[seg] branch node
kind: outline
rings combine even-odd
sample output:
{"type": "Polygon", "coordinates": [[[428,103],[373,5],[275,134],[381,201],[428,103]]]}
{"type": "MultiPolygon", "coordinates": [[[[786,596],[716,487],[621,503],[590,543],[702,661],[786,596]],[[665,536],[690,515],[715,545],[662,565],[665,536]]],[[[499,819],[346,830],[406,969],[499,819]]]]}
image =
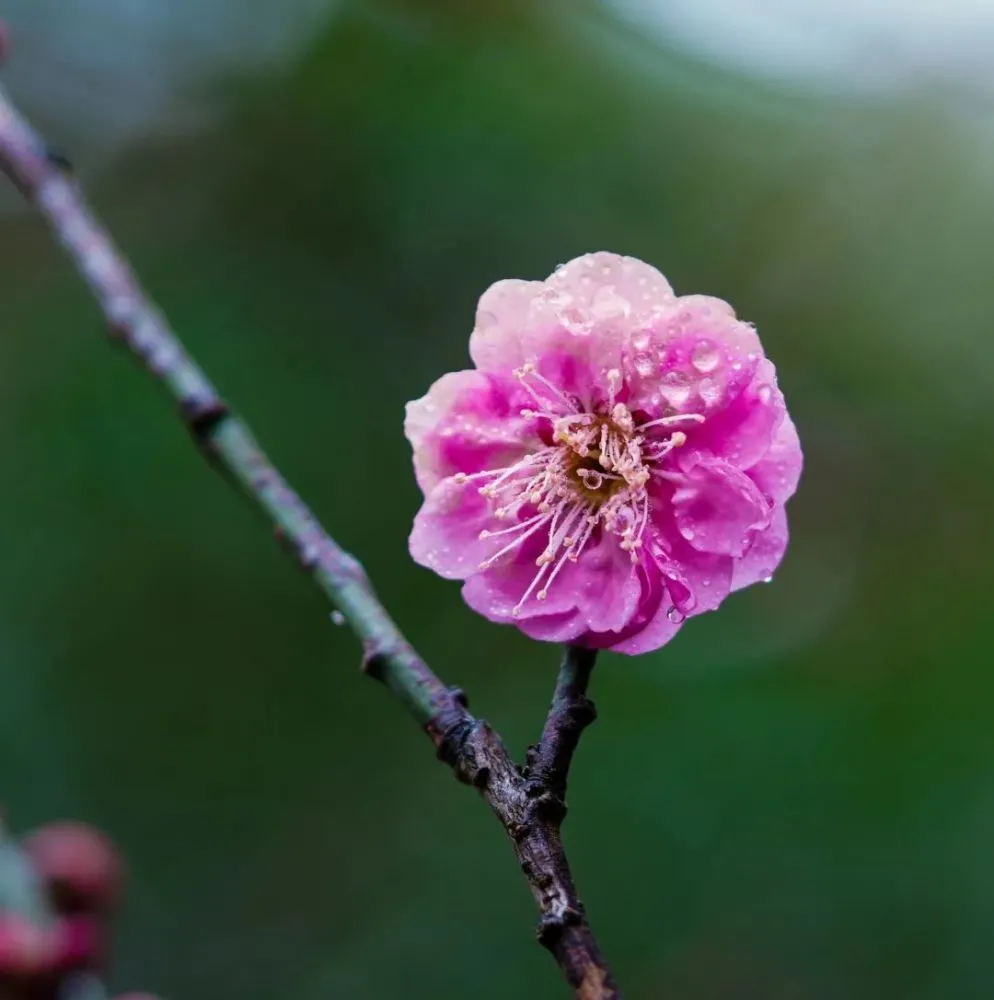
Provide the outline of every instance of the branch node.
{"type": "Polygon", "coordinates": [[[223,401],[216,397],[204,399],[194,397],[181,400],[180,411],[184,422],[199,447],[207,449],[212,434],[216,427],[230,416],[230,409],[223,401]]]}
{"type": "Polygon", "coordinates": [[[45,159],[53,166],[70,176],[74,173],[74,168],[72,162],[64,152],[50,144],[46,144],[44,151],[45,159]]]}
{"type": "Polygon", "coordinates": [[[571,907],[566,907],[555,912],[544,914],[539,922],[537,929],[537,937],[540,943],[549,950],[553,950],[567,929],[581,925],[585,918],[582,910],[571,907]]]}
{"type": "Polygon", "coordinates": [[[558,826],[562,823],[567,813],[567,804],[559,795],[547,790],[543,789],[533,801],[533,808],[536,814],[558,826]]]}

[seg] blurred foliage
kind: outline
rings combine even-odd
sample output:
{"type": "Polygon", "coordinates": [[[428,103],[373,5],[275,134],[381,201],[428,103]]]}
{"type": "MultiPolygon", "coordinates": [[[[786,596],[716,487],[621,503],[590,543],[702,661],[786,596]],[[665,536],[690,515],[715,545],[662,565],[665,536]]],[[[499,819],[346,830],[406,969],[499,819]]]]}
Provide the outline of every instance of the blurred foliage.
{"type": "MultiPolygon", "coordinates": [[[[155,133],[102,173],[77,164],[99,208],[181,334],[332,531],[365,561],[384,600],[421,651],[519,751],[539,731],[558,653],[473,617],[452,586],[410,564],[404,544],[418,498],[401,429],[402,406],[444,371],[464,366],[476,296],[498,276],[539,277],[580,251],[612,248],[656,263],[679,289],[722,295],[759,326],[801,431],[808,467],[791,511],[794,543],[776,579],[689,623],[666,650],[636,660],[605,656],[594,686],[602,717],[578,753],[566,834],[585,900],[606,949],[635,1000],[968,1000],[989,997],[994,974],[994,726],[988,563],[994,548],[994,368],[988,307],[994,224],[990,136],[952,102],[926,90],[859,102],[753,81],[642,39],[593,3],[351,3],[284,73],[226,75],[211,86],[228,111],[198,136],[155,133]]],[[[3,799],[18,826],[70,814],[110,830],[132,863],[129,903],[120,927],[117,986],[153,988],[177,1000],[560,996],[555,967],[531,940],[532,904],[493,819],[433,761],[429,745],[381,689],[358,676],[356,645],[255,519],[199,462],[164,399],[104,338],[98,313],[34,219],[6,216],[0,255],[0,446],[7,457],[0,520],[6,527],[0,579],[0,758],[3,799]]]]}

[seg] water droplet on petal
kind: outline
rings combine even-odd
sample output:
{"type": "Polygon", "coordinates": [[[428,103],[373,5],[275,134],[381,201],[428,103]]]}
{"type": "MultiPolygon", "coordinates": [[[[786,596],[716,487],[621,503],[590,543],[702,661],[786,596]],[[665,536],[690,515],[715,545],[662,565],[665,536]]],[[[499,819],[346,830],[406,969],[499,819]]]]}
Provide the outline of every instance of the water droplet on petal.
{"type": "Polygon", "coordinates": [[[678,408],[688,401],[691,390],[687,376],[679,371],[670,371],[662,378],[660,389],[663,396],[671,406],[678,408]]]}
{"type": "Polygon", "coordinates": [[[702,581],[702,585],[706,587],[710,586],[711,582],[710,578],[703,578],[702,581]]]}
{"type": "Polygon", "coordinates": [[[771,583],[773,579],[773,575],[769,575],[762,579],[763,583],[767,584],[771,583]]]}
{"type": "Polygon", "coordinates": [[[573,306],[560,310],[559,317],[565,327],[572,333],[579,336],[585,336],[589,334],[592,328],[592,323],[579,308],[573,306]]]}
{"type": "Polygon", "coordinates": [[[757,390],[757,397],[762,405],[768,405],[772,398],[772,387],[767,384],[763,384],[757,390]]]}
{"type": "Polygon", "coordinates": [[[676,606],[671,606],[667,611],[667,617],[670,622],[674,624],[681,624],[685,619],[685,617],[676,606]]]}
{"type": "Polygon", "coordinates": [[[721,400],[722,390],[720,384],[711,378],[703,378],[698,386],[698,390],[703,401],[709,406],[716,405],[721,400]]]}
{"type": "Polygon", "coordinates": [[[561,309],[570,305],[574,298],[569,294],[551,286],[548,286],[541,291],[538,297],[549,304],[553,308],[557,308],[561,309]]]}
{"type": "Polygon", "coordinates": [[[599,288],[593,297],[591,304],[591,310],[596,319],[605,320],[619,316],[627,317],[632,309],[629,301],[616,293],[614,285],[607,285],[599,288]]]}
{"type": "Polygon", "coordinates": [[[652,375],[656,369],[656,363],[654,359],[651,355],[645,353],[637,354],[634,360],[634,368],[639,376],[646,378],[652,375]]]}
{"type": "Polygon", "coordinates": [[[691,358],[693,366],[701,373],[713,372],[719,365],[721,361],[720,350],[713,340],[702,339],[694,347],[691,358]]]}

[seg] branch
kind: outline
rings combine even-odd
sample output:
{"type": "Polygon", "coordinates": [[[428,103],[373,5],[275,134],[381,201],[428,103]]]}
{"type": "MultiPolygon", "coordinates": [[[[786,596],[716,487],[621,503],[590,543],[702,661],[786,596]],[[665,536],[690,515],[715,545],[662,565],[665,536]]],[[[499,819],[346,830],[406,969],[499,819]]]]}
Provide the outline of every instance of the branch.
{"type": "Polygon", "coordinates": [[[553,724],[558,704],[585,685],[593,655],[567,654],[568,669],[545,729],[551,744],[535,777],[528,780],[510,758],[499,737],[488,725],[470,714],[462,692],[446,687],[411,647],[378,600],[360,563],[336,544],[266,456],[246,424],[232,412],[139,285],[124,258],[85,203],[75,183],[64,173],[65,160],[53,154],[0,89],[0,167],[43,217],[98,301],[112,338],[134,354],[177,403],[182,420],[211,464],[241,487],[308,574],[344,617],[365,646],[364,670],[386,685],[430,736],[439,755],[462,781],[477,787],[511,838],[518,860],[541,911],[540,940],[550,948],[580,1000],[613,1000],[618,994],[578,900],[558,831],[564,811],[565,772],[581,726],[553,724]]]}
{"type": "Polygon", "coordinates": [[[548,715],[539,744],[530,749],[528,762],[534,778],[565,802],[569,768],[583,730],[596,719],[596,710],[592,701],[585,696],[596,658],[596,651],[570,646],[565,653],[548,715]]]}

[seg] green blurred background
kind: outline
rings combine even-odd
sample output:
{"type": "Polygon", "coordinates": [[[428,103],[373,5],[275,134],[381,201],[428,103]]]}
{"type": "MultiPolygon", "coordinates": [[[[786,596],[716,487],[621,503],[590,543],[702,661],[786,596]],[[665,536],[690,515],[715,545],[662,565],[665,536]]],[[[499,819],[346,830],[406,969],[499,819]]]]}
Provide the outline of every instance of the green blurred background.
{"type": "MultiPolygon", "coordinates": [[[[6,86],[73,160],[94,201],[179,332],[332,531],[365,561],[383,599],[423,654],[519,752],[537,734],[554,680],[557,652],[474,617],[451,585],[410,563],[405,539],[419,500],[401,427],[403,405],[444,371],[463,367],[477,295],[499,276],[544,277],[558,262],[594,248],[634,254],[662,268],[679,291],[721,295],[759,327],[802,435],[807,469],[790,511],[794,541],[774,583],[732,597],[718,613],[691,621],[668,648],[638,659],[604,656],[594,681],[601,719],[584,739],[573,774],[567,842],[593,923],[631,999],[658,1000],[967,1000],[994,996],[994,690],[989,561],[994,548],[994,370],[990,302],[994,256],[994,112],[983,86],[926,70],[877,87],[850,69],[805,76],[696,45],[636,4],[448,0],[95,2],[7,0],[0,7],[15,36],[6,86]]],[[[67,815],[103,826],[124,850],[132,870],[113,983],[185,1000],[558,997],[565,993],[553,963],[532,941],[533,905],[501,832],[482,804],[439,766],[422,734],[380,688],[359,676],[357,646],[249,509],[198,460],[166,400],[124,354],[106,345],[101,318],[40,225],[0,199],[0,440],[6,473],[0,495],[0,796],[18,829],[67,815]]],[[[901,51],[901,12],[868,60],[901,51]]],[[[728,43],[764,53],[762,31],[728,43]]]]}

